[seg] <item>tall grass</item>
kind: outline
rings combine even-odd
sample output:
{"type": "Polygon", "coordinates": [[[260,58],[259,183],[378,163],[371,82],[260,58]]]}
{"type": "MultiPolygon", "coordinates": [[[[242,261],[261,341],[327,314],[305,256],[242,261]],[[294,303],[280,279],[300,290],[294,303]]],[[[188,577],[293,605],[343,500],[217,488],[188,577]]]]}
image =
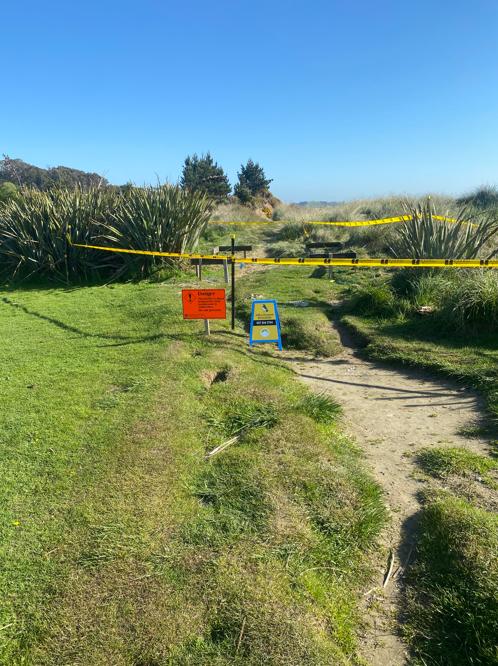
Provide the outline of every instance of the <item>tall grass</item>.
{"type": "Polygon", "coordinates": [[[148,257],[106,253],[73,247],[72,243],[113,245],[127,248],[178,252],[195,247],[201,233],[209,218],[213,204],[204,194],[187,192],[173,185],[145,188],[131,188],[125,192],[104,188],[78,189],[57,189],[45,192],[29,189],[22,190],[17,198],[0,205],[0,278],[7,281],[35,276],[60,280],[67,282],[116,273],[131,272],[148,273],[156,262],[148,257]]]}
{"type": "Polygon", "coordinates": [[[472,332],[496,331],[498,324],[498,275],[493,271],[484,270],[480,271],[466,271],[452,280],[440,298],[439,313],[443,321],[447,322],[454,330],[472,332]]]}
{"type": "MultiPolygon", "coordinates": [[[[276,209],[273,218],[277,220],[302,223],[312,221],[345,221],[377,219],[399,215],[407,201],[414,206],[421,202],[422,198],[408,198],[400,196],[389,196],[381,198],[364,199],[326,204],[318,206],[294,204],[280,204],[276,209]]],[[[455,200],[444,196],[435,194],[430,196],[434,205],[447,211],[452,215],[457,211],[455,200]]]]}

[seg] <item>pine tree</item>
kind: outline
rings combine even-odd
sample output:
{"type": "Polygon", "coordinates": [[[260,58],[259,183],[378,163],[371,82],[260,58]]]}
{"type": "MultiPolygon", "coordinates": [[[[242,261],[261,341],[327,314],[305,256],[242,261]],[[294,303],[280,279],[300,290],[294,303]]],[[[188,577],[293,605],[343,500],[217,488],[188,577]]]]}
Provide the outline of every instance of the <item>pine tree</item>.
{"type": "Polygon", "coordinates": [[[231,187],[227,177],[222,168],[213,159],[209,152],[199,157],[195,154],[186,158],[184,164],[180,183],[182,188],[194,191],[204,191],[212,198],[219,202],[224,201],[231,191],[231,187]]]}
{"type": "Polygon", "coordinates": [[[234,193],[242,203],[247,203],[256,197],[264,197],[270,194],[269,186],[273,179],[266,179],[264,170],[258,163],[254,163],[250,158],[245,165],[241,165],[241,170],[238,174],[238,182],[234,189],[234,193]]]}

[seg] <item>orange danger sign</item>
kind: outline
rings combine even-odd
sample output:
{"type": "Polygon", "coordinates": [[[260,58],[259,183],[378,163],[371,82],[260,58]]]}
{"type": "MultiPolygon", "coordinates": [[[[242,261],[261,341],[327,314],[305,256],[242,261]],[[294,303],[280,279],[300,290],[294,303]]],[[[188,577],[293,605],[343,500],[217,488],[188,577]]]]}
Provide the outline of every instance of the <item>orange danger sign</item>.
{"type": "Polygon", "coordinates": [[[204,289],[202,290],[182,290],[183,319],[226,319],[226,301],[224,289],[204,289]]]}

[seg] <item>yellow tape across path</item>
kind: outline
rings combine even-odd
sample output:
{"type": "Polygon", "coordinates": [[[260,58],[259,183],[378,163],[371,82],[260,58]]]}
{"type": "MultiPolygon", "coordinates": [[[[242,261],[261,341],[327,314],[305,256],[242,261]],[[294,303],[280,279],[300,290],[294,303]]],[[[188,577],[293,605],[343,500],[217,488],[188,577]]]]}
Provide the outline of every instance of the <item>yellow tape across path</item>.
{"type": "Polygon", "coordinates": [[[115,248],[74,243],[74,247],[129,254],[189,259],[217,259],[242,264],[275,265],[341,266],[346,267],[384,267],[403,268],[407,267],[416,268],[491,268],[498,269],[498,260],[468,259],[422,259],[404,258],[400,259],[380,258],[363,259],[329,258],[318,259],[308,258],[240,258],[229,255],[220,255],[193,253],[176,253],[115,248]]]}
{"type": "MultiPolygon", "coordinates": [[[[304,226],[309,225],[320,225],[346,227],[356,227],[380,225],[411,221],[414,216],[407,215],[372,220],[356,221],[298,221],[294,222],[288,221],[280,221],[276,224],[300,224],[304,226]]],[[[210,221],[210,224],[214,224],[222,226],[247,225],[269,225],[276,222],[271,220],[255,220],[253,221],[210,221]]],[[[433,214],[432,218],[439,221],[443,221],[451,223],[458,223],[457,219],[433,214]]],[[[478,226],[473,223],[462,221],[461,224],[469,224],[472,226],[478,226]]]]}

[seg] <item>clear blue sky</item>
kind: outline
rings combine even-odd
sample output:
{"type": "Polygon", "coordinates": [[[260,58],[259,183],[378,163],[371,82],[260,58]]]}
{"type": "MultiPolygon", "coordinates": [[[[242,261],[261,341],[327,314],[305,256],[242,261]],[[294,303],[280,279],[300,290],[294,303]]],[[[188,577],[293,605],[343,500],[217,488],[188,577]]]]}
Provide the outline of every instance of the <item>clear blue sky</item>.
{"type": "Polygon", "coordinates": [[[484,183],[498,184],[498,0],[301,0],[203,0],[127,0],[41,1],[3,2],[0,12],[0,59],[2,63],[0,113],[0,151],[40,166],[65,165],[104,174],[112,183],[177,180],[186,154],[210,150],[234,182],[240,163],[250,157],[260,162],[274,182],[271,189],[285,200],[325,199],[334,200],[393,193],[462,192],[484,183]]]}

